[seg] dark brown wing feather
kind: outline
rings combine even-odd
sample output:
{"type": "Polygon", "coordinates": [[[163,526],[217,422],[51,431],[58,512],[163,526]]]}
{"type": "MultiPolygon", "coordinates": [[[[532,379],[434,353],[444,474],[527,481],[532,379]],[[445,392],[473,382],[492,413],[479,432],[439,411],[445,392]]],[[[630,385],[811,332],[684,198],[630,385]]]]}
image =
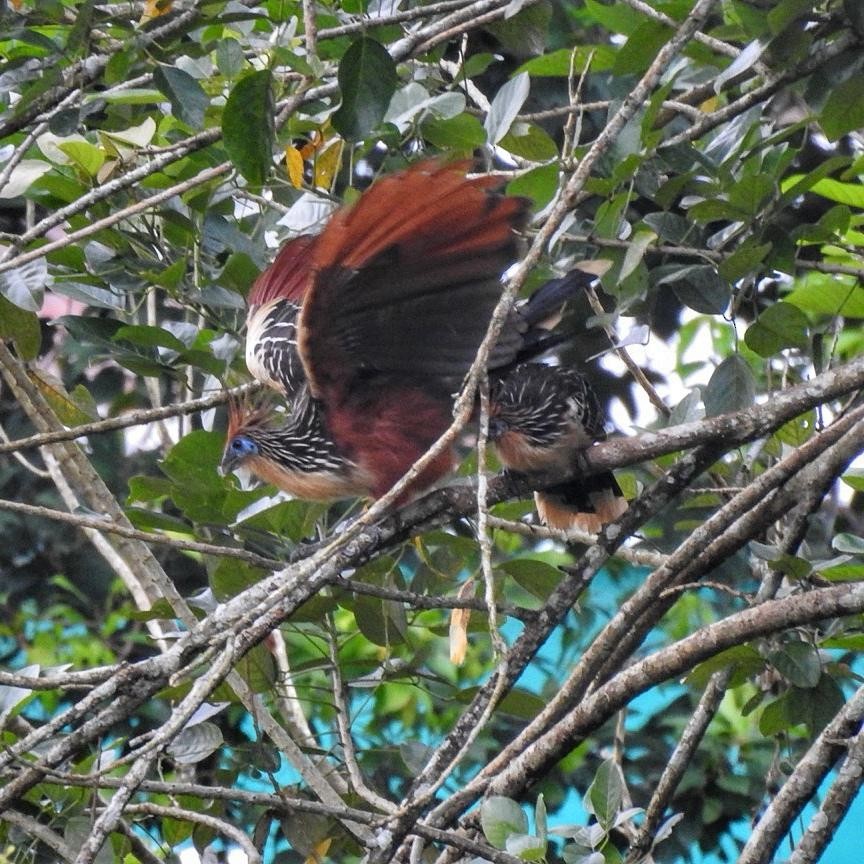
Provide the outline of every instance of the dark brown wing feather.
{"type": "Polygon", "coordinates": [[[336,213],[315,245],[313,256],[314,277],[299,318],[299,351],[314,395],[336,401],[372,376],[385,375],[404,381],[422,379],[430,386],[450,386],[466,373],[482,340],[501,291],[500,275],[516,257],[518,243],[513,229],[520,224],[528,206],[522,199],[504,198],[489,191],[498,184],[494,178],[465,179],[465,166],[426,162],[376,183],[353,208],[336,213]]]}

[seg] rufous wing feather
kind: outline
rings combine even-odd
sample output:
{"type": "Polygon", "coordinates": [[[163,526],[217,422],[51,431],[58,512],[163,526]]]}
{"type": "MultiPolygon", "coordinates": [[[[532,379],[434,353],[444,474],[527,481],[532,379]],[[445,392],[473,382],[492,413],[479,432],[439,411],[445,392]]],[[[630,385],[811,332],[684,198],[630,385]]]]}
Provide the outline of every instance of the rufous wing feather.
{"type": "Polygon", "coordinates": [[[292,300],[299,305],[303,300],[312,276],[312,253],[318,238],[314,235],[301,235],[286,242],[281,248],[273,262],[258,276],[249,293],[248,302],[250,307],[261,306],[277,298],[292,300]]]}

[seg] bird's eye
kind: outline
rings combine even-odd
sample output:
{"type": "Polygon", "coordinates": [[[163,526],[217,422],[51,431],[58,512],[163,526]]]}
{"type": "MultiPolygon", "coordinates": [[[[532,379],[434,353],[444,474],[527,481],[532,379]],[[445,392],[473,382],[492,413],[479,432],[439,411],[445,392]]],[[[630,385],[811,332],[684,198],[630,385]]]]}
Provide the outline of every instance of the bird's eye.
{"type": "Polygon", "coordinates": [[[230,446],[231,452],[238,456],[244,456],[257,452],[257,448],[254,442],[249,438],[243,436],[239,436],[232,439],[230,446]]]}

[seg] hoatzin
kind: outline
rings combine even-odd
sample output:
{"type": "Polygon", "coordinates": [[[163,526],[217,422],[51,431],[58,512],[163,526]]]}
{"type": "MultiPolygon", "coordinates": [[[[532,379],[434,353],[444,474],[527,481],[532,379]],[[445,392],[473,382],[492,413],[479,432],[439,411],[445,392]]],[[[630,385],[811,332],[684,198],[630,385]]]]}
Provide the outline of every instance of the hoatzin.
{"type": "MultiPolygon", "coordinates": [[[[528,201],[499,195],[494,177],[465,178],[465,166],[425,162],[376,182],[353,206],[335,213],[319,236],[298,238],[288,243],[250,291],[246,361],[254,376],[287,395],[294,404],[283,426],[269,427],[263,414],[234,405],[229,417],[228,441],[222,463],[225,473],[242,464],[255,474],[298,497],[323,500],[351,497],[379,497],[391,488],[450,425],[453,395],[474,359],[501,293],[501,275],[517,256],[518,229],[527,217],[528,201]]],[[[516,319],[491,354],[493,366],[511,360],[522,343],[516,319]]],[[[426,488],[452,469],[453,455],[446,451],[430,464],[414,484],[413,492],[426,488]]]]}
{"type": "MultiPolygon", "coordinates": [[[[526,218],[527,201],[497,195],[495,178],[464,178],[465,166],[425,162],[376,182],[352,207],[338,211],[319,236],[302,236],[288,242],[251,288],[247,321],[246,365],[255,377],[287,397],[292,407],[282,425],[272,425],[266,411],[232,405],[222,469],[226,473],[243,464],[259,477],[300,498],[316,500],[382,496],[449,426],[454,395],[475,356],[501,292],[501,275],[517,256],[516,230],[526,218]]],[[[543,322],[591,278],[578,272],[547,284],[511,314],[489,359],[489,369],[506,375],[523,358],[539,355],[553,342],[543,322]]],[[[431,485],[453,468],[453,454],[446,451],[426,468],[403,499],[431,485]]],[[[556,440],[553,445],[555,463],[560,459],[556,440]]],[[[514,461],[513,470],[528,470],[514,461]]]]}
{"type": "MultiPolygon", "coordinates": [[[[510,470],[547,479],[556,474],[571,476],[574,470],[573,455],[605,437],[604,418],[600,404],[587,378],[576,370],[533,363],[524,363],[517,366],[496,385],[490,395],[489,437],[494,443],[502,463],[510,470]]],[[[594,533],[626,511],[627,503],[612,472],[608,471],[586,478],[575,477],[535,493],[535,504],[541,520],[550,527],[566,530],[575,528],[594,533]]]]}

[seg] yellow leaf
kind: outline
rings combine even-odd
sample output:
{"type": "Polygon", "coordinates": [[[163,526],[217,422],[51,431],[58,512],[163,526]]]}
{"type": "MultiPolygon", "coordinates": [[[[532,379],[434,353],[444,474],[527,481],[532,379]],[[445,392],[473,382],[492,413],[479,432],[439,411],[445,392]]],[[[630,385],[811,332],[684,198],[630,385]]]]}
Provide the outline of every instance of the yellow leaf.
{"type": "Polygon", "coordinates": [[[299,150],[289,144],[285,149],[285,157],[286,167],[289,179],[293,186],[298,189],[302,189],[303,175],[303,156],[299,150]]]}
{"type": "Polygon", "coordinates": [[[173,0],[146,0],[143,12],[139,22],[139,26],[144,24],[153,19],[167,14],[172,11],[173,0]]]}
{"type": "Polygon", "coordinates": [[[314,848],[311,855],[307,857],[304,864],[321,864],[323,861],[327,853],[332,842],[332,838],[327,837],[317,843],[314,848]]]}
{"type": "Polygon", "coordinates": [[[344,143],[342,139],[338,138],[319,155],[315,163],[314,180],[315,187],[330,190],[341,165],[344,143]]]}

